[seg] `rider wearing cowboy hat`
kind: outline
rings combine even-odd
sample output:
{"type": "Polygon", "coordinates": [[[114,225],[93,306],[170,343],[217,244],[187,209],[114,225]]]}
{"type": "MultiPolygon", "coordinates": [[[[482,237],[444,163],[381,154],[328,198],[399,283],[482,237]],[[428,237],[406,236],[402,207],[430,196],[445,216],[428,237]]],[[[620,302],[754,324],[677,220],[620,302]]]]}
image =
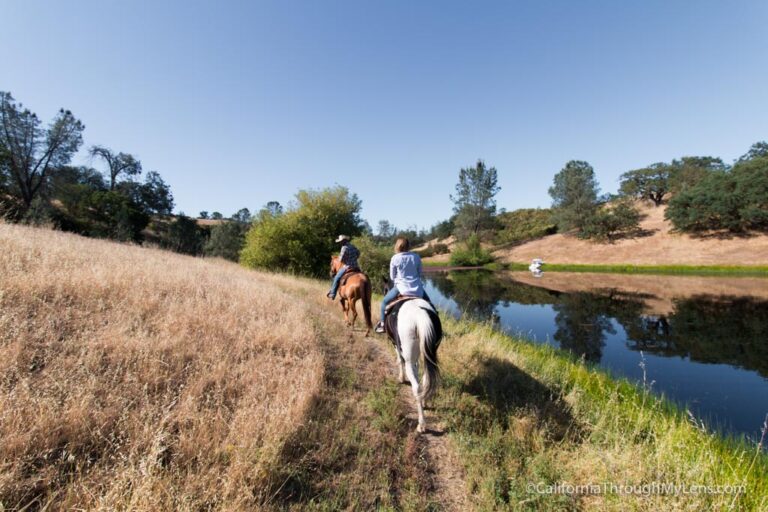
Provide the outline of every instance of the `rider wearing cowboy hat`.
{"type": "Polygon", "coordinates": [[[334,300],[338,289],[340,280],[348,268],[359,268],[358,260],[360,253],[358,249],[348,241],[351,239],[346,235],[339,235],[335,242],[342,245],[339,257],[343,265],[341,267],[334,278],[332,286],[327,295],[329,299],[334,300]]]}

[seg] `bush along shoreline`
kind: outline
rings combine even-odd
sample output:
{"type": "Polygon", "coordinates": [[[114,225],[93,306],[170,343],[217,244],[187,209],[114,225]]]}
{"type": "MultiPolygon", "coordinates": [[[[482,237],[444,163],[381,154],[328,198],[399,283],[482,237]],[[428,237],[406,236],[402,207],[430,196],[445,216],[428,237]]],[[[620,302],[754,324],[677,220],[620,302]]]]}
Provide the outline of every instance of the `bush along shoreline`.
{"type": "Polygon", "coordinates": [[[434,406],[446,429],[466,473],[467,487],[479,509],[542,509],[555,510],[585,507],[606,510],[650,509],[731,510],[765,510],[768,505],[768,456],[763,449],[767,439],[751,441],[714,434],[682,408],[652,392],[652,383],[634,384],[624,379],[617,379],[561,350],[511,337],[494,330],[490,324],[444,318],[446,337],[440,350],[444,384],[434,406]]]}

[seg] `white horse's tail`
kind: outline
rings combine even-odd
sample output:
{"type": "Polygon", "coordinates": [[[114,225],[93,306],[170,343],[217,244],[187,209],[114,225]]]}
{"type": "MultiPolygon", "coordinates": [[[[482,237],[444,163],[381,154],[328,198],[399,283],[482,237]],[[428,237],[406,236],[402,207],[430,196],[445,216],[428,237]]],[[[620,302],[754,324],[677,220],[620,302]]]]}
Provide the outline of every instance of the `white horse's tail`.
{"type": "Polygon", "coordinates": [[[422,401],[430,398],[434,395],[440,380],[440,369],[439,369],[437,352],[443,334],[442,327],[439,317],[433,308],[426,303],[423,307],[420,303],[419,308],[422,314],[416,315],[416,327],[420,344],[420,351],[422,355],[423,372],[420,392],[419,397],[422,401]]]}

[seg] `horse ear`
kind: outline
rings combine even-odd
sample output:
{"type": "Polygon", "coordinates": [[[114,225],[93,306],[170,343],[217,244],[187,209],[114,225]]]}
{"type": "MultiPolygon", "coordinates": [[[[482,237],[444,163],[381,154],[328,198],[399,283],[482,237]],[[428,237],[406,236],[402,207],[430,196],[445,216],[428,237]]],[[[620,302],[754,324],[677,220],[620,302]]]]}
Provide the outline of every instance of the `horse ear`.
{"type": "Polygon", "coordinates": [[[389,281],[388,277],[386,276],[382,276],[382,280],[384,283],[388,283],[389,281]]]}

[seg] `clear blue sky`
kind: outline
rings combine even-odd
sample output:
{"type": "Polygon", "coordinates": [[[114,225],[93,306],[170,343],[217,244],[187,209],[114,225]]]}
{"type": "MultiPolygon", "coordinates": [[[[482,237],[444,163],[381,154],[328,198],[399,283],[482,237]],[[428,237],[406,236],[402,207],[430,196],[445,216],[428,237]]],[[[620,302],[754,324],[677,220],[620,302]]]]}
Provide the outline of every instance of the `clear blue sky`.
{"type": "MultiPolygon", "coordinates": [[[[768,1],[502,1],[498,2],[332,1],[63,1],[4,0],[0,33],[0,85],[48,122],[60,106],[70,109],[86,124],[84,147],[97,143],[138,156],[147,170],[158,170],[172,187],[178,211],[196,215],[201,209],[231,214],[243,206],[255,210],[272,199],[286,204],[298,189],[346,185],[363,199],[363,216],[374,226],[384,217],[399,226],[428,226],[451,215],[450,199],[460,169],[481,158],[499,170],[499,208],[548,207],[547,187],[567,159],[587,160],[594,166],[603,191],[615,192],[619,175],[626,170],[684,155],[714,155],[730,163],[754,142],[768,138],[768,1]]],[[[82,151],[75,163],[89,163],[82,151]]]]}

